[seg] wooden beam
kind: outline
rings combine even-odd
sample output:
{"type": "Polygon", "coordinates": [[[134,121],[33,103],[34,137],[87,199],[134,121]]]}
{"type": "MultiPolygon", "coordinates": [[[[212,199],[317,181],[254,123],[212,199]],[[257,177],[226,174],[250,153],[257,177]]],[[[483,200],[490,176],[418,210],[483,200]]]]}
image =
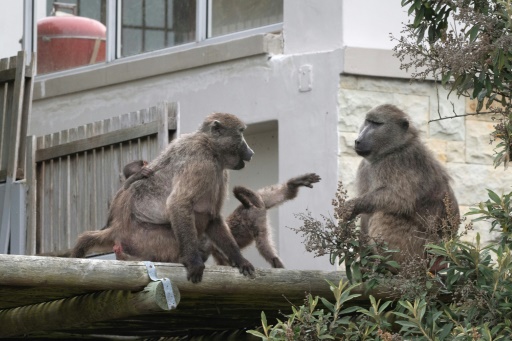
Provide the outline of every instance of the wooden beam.
{"type": "MultiPolygon", "coordinates": [[[[99,292],[48,302],[4,310],[0,310],[0,337],[6,337],[27,334],[35,331],[56,330],[80,326],[95,322],[130,317],[145,314],[170,310],[167,303],[162,282],[152,282],[140,292],[134,292],[126,290],[112,290],[99,292]]],[[[173,284],[173,290],[177,304],[180,298],[177,287],[173,284]]]]}
{"type": "MultiPolygon", "coordinates": [[[[0,254],[0,284],[10,286],[43,287],[68,287],[87,290],[139,290],[146,286],[150,281],[144,262],[89,259],[81,259],[34,256],[4,255],[0,254]]],[[[328,297],[332,295],[326,279],[336,284],[342,279],[347,280],[345,274],[339,271],[301,270],[275,269],[256,269],[255,274],[252,278],[244,276],[235,268],[223,266],[209,266],[205,269],[202,282],[198,283],[193,283],[187,280],[186,269],[181,264],[165,263],[154,263],[159,278],[165,277],[178,287],[182,295],[212,295],[221,293],[227,295],[264,295],[270,297],[282,296],[303,298],[305,292],[310,292],[314,295],[322,295],[328,297]]],[[[384,287],[375,289],[368,293],[364,293],[364,287],[360,286],[354,292],[363,294],[360,299],[365,301],[370,293],[377,298],[392,298],[389,293],[393,290],[384,287]]]]}

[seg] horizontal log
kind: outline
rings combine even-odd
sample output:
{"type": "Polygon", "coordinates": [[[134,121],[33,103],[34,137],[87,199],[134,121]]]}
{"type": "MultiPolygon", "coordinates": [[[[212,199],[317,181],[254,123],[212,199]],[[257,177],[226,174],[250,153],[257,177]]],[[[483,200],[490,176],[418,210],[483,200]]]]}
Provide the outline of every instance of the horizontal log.
{"type": "MultiPolygon", "coordinates": [[[[37,287],[70,287],[86,290],[142,290],[150,281],[144,262],[107,260],[8,255],[0,255],[0,285],[22,286],[37,287]]],[[[304,292],[310,292],[315,295],[332,296],[327,280],[336,284],[342,279],[346,280],[345,273],[338,271],[300,270],[276,269],[256,269],[254,276],[250,277],[243,276],[236,268],[221,266],[209,266],[205,269],[202,282],[198,283],[193,283],[187,280],[186,270],[181,264],[165,263],[155,263],[158,278],[167,277],[179,288],[182,296],[191,295],[210,295],[214,294],[245,295],[262,295],[275,297],[284,295],[288,296],[304,297],[304,292]]],[[[376,297],[389,297],[390,290],[379,288],[369,292],[376,297]]],[[[357,291],[364,295],[360,298],[365,300],[364,287],[360,286],[357,291]]]]}
{"type": "MultiPolygon", "coordinates": [[[[170,310],[167,303],[162,282],[152,282],[140,292],[113,290],[99,292],[48,302],[4,310],[0,310],[0,337],[6,337],[27,334],[35,331],[39,332],[47,330],[57,330],[66,328],[83,326],[95,322],[117,319],[170,310]]],[[[178,289],[173,285],[173,290],[177,304],[180,298],[178,289]]]]}

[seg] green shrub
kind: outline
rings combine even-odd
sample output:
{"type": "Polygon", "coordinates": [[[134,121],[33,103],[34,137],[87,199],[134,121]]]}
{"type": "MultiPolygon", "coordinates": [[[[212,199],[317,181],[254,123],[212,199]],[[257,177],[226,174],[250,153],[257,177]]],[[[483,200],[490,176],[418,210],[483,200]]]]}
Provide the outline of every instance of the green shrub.
{"type": "Polygon", "coordinates": [[[324,218],[323,222],[313,219],[311,214],[299,215],[305,224],[295,231],[304,235],[306,248],[317,255],[329,254],[332,262],[344,262],[348,280],[342,280],[337,284],[328,282],[335,300],[307,295],[303,306],[292,306],[292,313],[270,326],[262,311],[262,328],[248,332],[264,340],[432,340],[510,340],[512,333],[512,257],[510,237],[512,223],[510,213],[510,194],[499,196],[490,190],[488,201],[471,210],[470,214],[480,214],[479,220],[488,219],[492,229],[499,232],[501,237],[487,245],[482,245],[478,233],[474,244],[464,241],[460,237],[471,227],[470,223],[462,234],[453,236],[436,244],[427,244],[426,249],[432,261],[442,256],[446,268],[437,273],[428,272],[429,264],[422,260],[413,260],[396,275],[391,275],[389,270],[397,265],[387,261],[385,245],[378,245],[383,256],[373,257],[375,249],[359,239],[359,232],[354,223],[341,220],[346,198],[346,194],[340,185],[334,205],[337,222],[324,218]],[[359,285],[363,285],[370,290],[376,286],[390,288],[389,299],[382,302],[370,295],[366,306],[360,306],[353,300],[360,294],[350,292],[359,285]],[[402,297],[395,300],[391,297],[402,297]]]}

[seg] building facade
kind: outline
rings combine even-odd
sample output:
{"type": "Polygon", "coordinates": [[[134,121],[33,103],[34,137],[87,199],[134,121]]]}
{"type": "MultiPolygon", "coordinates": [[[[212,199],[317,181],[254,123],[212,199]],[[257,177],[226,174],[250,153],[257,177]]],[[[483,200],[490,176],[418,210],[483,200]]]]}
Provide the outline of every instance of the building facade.
{"type": "MultiPolygon", "coordinates": [[[[196,129],[204,116],[214,111],[231,112],[248,123],[247,140],[256,154],[244,170],[231,172],[231,184],[258,188],[309,172],[317,172],[323,179],[312,188],[301,189],[297,198],[270,212],[277,248],[286,266],[292,269],[333,269],[327,258],[316,258],[304,249],[302,237],[290,229],[301,224],[295,214],[309,211],[318,218],[332,215],[331,203],[340,179],[347,188],[349,196],[355,197],[354,178],[360,158],[353,152],[353,145],[365,113],[375,105],[393,103],[408,112],[422,133],[422,138],[449,170],[462,212],[486,198],[486,188],[501,192],[510,190],[512,173],[492,167],[492,146],[488,142],[493,123],[486,117],[471,117],[428,123],[431,119],[454,110],[459,114],[471,112],[472,104],[463,98],[450,97],[447,101],[445,90],[437,88],[433,82],[412,83],[392,54],[390,33],[399,37],[402,22],[407,22],[406,9],[402,9],[399,2],[372,0],[359,1],[347,0],[282,0],[282,7],[269,9],[262,0],[262,9],[240,8],[241,13],[261,11],[260,18],[245,18],[238,25],[228,18],[236,17],[236,3],[198,0],[194,9],[180,9],[193,17],[195,26],[174,45],[164,38],[151,49],[151,41],[132,43],[123,40],[145,31],[130,34],[129,27],[110,25],[117,18],[123,18],[122,4],[143,5],[146,14],[149,1],[97,1],[106,8],[104,20],[107,28],[105,62],[40,75],[36,78],[29,134],[40,135],[51,133],[148,107],[163,101],[179,103],[178,133],[187,133],[196,129]],[[216,14],[223,25],[212,25],[216,14]],[[123,52],[123,44],[132,47],[123,52]]],[[[48,5],[44,0],[24,1],[25,13],[39,13],[42,18],[48,14],[48,5]]],[[[35,35],[36,29],[25,22],[23,44],[27,46],[30,35],[35,35]]],[[[260,266],[268,266],[252,248],[246,256],[260,266]]],[[[0,0],[0,6],[19,13],[11,1],[0,0]]],[[[225,208],[226,215],[236,206],[236,200],[231,197],[225,208]]],[[[177,4],[165,0],[165,14],[177,4]]],[[[3,58],[16,52],[0,50],[3,58]]],[[[487,236],[488,225],[481,225],[481,231],[487,236]]]]}

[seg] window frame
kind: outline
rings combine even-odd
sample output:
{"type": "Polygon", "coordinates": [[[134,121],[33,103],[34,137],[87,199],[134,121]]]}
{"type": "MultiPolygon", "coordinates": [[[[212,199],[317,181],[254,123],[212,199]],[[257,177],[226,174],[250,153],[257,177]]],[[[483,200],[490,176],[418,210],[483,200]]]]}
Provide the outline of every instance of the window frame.
{"type": "MultiPolygon", "coordinates": [[[[80,73],[103,68],[109,65],[137,61],[151,57],[155,57],[188,50],[199,47],[228,42],[232,40],[240,39],[256,35],[267,33],[279,32],[283,30],[283,22],[264,26],[215,37],[210,37],[211,33],[211,18],[212,0],[196,0],[196,32],[195,41],[183,44],[123,57],[121,55],[121,12],[122,8],[121,4],[122,0],[106,0],[106,24],[107,28],[106,51],[106,58],[104,62],[74,68],[40,75],[36,75],[36,79],[48,79],[80,73]]],[[[37,52],[37,33],[36,14],[41,3],[36,0],[24,0],[24,32],[23,47],[26,52],[37,52]]]]}

